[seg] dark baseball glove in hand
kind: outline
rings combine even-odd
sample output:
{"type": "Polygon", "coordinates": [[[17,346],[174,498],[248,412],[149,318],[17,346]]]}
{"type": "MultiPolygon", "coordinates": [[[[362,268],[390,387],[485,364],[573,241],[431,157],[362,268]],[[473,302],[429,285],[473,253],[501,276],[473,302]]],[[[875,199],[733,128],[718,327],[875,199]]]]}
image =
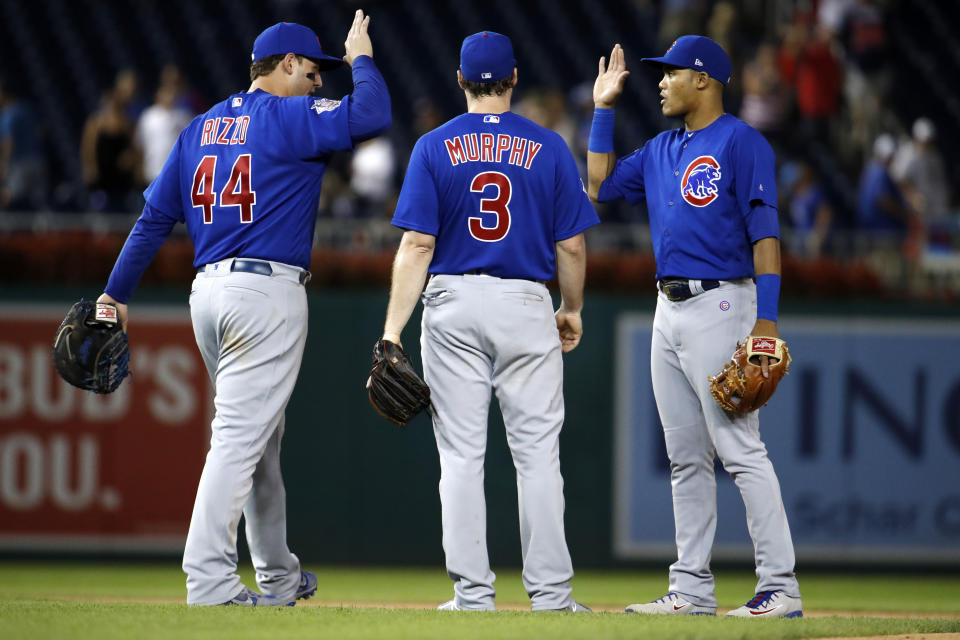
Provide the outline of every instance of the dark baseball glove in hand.
{"type": "Polygon", "coordinates": [[[387,419],[402,427],[420,412],[430,406],[430,389],[413,368],[409,358],[400,346],[392,342],[380,339],[373,347],[373,364],[370,374],[369,399],[374,408],[387,419]]]}
{"type": "Polygon", "coordinates": [[[73,305],[58,329],[53,343],[52,356],[55,368],[66,381],[79,388],[104,394],[113,392],[129,373],[129,348],[127,334],[122,331],[115,305],[100,304],[82,299],[73,305]]]}
{"type": "Polygon", "coordinates": [[[783,376],[787,374],[791,358],[785,342],[778,338],[748,336],[745,344],[738,343],[737,348],[732,357],[715,376],[708,377],[711,393],[720,406],[728,412],[749,413],[765,405],[773,394],[783,376]],[[759,360],[761,355],[770,357],[768,369],[769,377],[764,378],[759,360]]]}

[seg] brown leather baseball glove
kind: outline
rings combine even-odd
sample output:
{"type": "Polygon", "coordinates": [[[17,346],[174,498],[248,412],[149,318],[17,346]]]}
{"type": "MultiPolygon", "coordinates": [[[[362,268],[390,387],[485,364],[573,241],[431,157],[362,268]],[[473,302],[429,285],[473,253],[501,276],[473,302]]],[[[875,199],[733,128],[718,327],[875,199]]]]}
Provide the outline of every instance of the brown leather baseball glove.
{"type": "Polygon", "coordinates": [[[738,343],[730,362],[726,363],[716,375],[708,377],[711,393],[720,406],[728,412],[749,413],[765,405],[773,394],[783,376],[787,374],[791,357],[785,342],[781,338],[748,336],[745,343],[738,343]],[[760,363],[760,356],[769,356],[768,378],[764,378],[760,363]]]}
{"type": "Polygon", "coordinates": [[[370,381],[368,395],[370,402],[380,414],[400,427],[404,427],[416,415],[430,406],[430,389],[414,369],[408,356],[398,344],[382,339],[376,342],[373,351],[373,364],[370,374],[370,381]]]}

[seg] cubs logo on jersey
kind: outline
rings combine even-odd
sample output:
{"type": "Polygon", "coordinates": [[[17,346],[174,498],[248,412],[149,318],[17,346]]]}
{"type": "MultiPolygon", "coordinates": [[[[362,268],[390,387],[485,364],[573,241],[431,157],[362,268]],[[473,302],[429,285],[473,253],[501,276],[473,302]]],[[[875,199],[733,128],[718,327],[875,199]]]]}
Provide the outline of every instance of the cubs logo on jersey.
{"type": "Polygon", "coordinates": [[[717,183],[722,176],[721,168],[716,159],[711,156],[700,156],[689,163],[683,175],[680,186],[683,199],[690,204],[697,207],[703,207],[709,205],[718,197],[719,191],[717,183]]]}

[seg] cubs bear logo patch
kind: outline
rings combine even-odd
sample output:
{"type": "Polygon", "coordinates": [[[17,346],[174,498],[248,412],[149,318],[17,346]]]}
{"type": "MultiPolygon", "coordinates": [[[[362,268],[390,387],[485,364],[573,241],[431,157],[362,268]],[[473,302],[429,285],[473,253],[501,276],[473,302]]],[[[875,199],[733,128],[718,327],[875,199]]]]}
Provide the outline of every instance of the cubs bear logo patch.
{"type": "Polygon", "coordinates": [[[688,164],[681,181],[681,194],[684,200],[693,206],[702,207],[709,205],[718,197],[719,191],[717,183],[722,176],[720,164],[711,156],[700,156],[688,164]]]}

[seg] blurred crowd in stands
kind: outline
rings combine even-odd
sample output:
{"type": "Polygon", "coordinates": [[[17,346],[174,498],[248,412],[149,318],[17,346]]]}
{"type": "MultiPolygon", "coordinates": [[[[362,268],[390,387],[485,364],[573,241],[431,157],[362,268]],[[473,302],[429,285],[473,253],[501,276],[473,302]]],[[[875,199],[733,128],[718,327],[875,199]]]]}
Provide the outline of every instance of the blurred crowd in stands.
{"type": "MultiPolygon", "coordinates": [[[[785,252],[801,259],[864,257],[892,283],[907,288],[924,276],[960,288],[960,215],[937,125],[929,116],[899,113],[892,98],[897,91],[911,90],[898,85],[894,65],[897,48],[891,34],[892,0],[829,0],[768,3],[760,33],[747,14],[758,2],[711,0],[632,0],[635,11],[657,17],[649,37],[664,51],[678,34],[701,33],[716,39],[733,57],[734,74],[725,96],[726,109],[764,133],[777,152],[780,207],[785,252]]],[[[76,211],[136,213],[142,205],[142,189],[157,175],[180,130],[198,113],[225,96],[199,96],[178,66],[169,63],[156,78],[142,78],[132,69],[121,70],[103,93],[99,108],[86,118],[78,151],[85,192],[72,199],[76,211]]],[[[418,136],[456,115],[428,94],[412,105],[413,122],[394,123],[404,135],[391,134],[362,144],[354,153],[337,156],[328,169],[318,213],[322,228],[336,228],[337,222],[389,220],[411,146],[418,136]]],[[[50,181],[46,123],[40,121],[27,96],[9,81],[0,83],[0,211],[44,211],[71,186],[50,181]]],[[[592,112],[592,76],[571,88],[524,84],[522,46],[518,47],[520,83],[514,98],[515,111],[561,134],[579,161],[584,162],[592,112]]],[[[625,41],[631,83],[649,84],[652,96],[658,75],[641,67],[639,58],[659,51],[636,51],[625,41]]],[[[643,210],[601,207],[601,216],[612,223],[645,224],[643,210]]],[[[361,222],[334,236],[334,242],[357,247],[369,246],[371,234],[361,222]]],[[[434,92],[457,93],[452,74],[434,81],[434,92]]],[[[640,139],[625,141],[620,155],[644,143],[640,139]]],[[[388,86],[403,81],[387,76],[388,86]]],[[[679,125],[663,120],[663,128],[679,125]]]]}

